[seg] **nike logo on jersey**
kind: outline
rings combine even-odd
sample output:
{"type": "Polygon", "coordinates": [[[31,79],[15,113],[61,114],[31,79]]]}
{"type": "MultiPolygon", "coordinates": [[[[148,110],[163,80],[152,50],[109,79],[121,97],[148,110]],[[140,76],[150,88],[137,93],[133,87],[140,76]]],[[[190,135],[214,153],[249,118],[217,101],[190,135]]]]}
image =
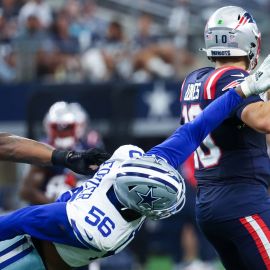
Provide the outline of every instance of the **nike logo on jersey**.
{"type": "Polygon", "coordinates": [[[91,241],[93,240],[93,236],[88,234],[85,229],[84,231],[86,235],[90,242],[91,241]]]}
{"type": "Polygon", "coordinates": [[[242,72],[239,74],[233,74],[229,76],[235,77],[239,77],[244,78],[245,76],[242,72]]]}

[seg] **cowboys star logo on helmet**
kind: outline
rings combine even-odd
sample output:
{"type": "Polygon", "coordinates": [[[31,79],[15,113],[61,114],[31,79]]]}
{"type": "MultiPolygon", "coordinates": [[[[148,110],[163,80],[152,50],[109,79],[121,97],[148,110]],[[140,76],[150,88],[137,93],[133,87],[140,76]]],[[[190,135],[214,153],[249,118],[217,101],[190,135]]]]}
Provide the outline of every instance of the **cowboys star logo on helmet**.
{"type": "Polygon", "coordinates": [[[180,211],[183,207],[185,203],[185,186],[184,181],[180,174],[171,166],[165,161],[155,156],[146,156],[136,159],[131,159],[122,163],[118,171],[114,185],[115,194],[118,199],[126,208],[134,210],[142,214],[153,219],[158,219],[165,218],[180,211]]]}
{"type": "Polygon", "coordinates": [[[161,199],[161,197],[157,197],[153,195],[153,191],[154,187],[149,187],[149,191],[145,194],[138,191],[136,191],[136,192],[141,199],[142,200],[138,202],[138,205],[143,204],[148,204],[150,209],[152,209],[154,204],[155,201],[156,203],[156,201],[161,199]]]}

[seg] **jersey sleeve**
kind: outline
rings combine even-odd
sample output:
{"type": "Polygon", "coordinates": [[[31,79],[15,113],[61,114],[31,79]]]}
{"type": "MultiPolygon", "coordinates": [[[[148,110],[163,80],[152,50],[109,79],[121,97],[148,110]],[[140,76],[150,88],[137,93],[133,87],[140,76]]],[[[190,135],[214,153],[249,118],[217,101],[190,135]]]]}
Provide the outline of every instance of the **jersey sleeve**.
{"type": "Polygon", "coordinates": [[[41,240],[45,240],[58,243],[70,245],[77,247],[85,248],[77,239],[75,235],[71,226],[70,226],[66,212],[66,203],[52,203],[52,204],[32,206],[26,207],[13,212],[9,214],[0,216],[0,241],[10,239],[18,235],[27,234],[31,236],[41,240]]]}
{"type": "Polygon", "coordinates": [[[167,160],[168,163],[177,169],[200,144],[208,134],[226,119],[229,115],[232,110],[244,100],[232,89],[224,94],[219,98],[215,100],[208,106],[192,121],[180,127],[166,140],[162,143],[154,147],[147,152],[146,155],[156,155],[167,160]]]}
{"type": "MultiPolygon", "coordinates": [[[[231,88],[235,87],[244,81],[245,77],[249,76],[249,73],[242,69],[237,68],[233,67],[225,67],[216,70],[210,75],[204,85],[204,99],[214,99],[219,97],[231,88]]],[[[237,116],[237,118],[241,120],[241,114],[243,110],[247,105],[255,102],[262,101],[261,96],[254,95],[247,98],[232,111],[231,116],[237,116]]]]}

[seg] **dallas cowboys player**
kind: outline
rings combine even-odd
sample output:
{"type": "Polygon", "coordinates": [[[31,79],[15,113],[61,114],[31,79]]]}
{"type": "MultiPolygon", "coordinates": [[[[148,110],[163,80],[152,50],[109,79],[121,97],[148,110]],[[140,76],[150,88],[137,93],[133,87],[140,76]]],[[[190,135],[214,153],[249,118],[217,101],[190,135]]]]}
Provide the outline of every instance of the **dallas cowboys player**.
{"type": "Polygon", "coordinates": [[[7,270],[16,269],[24,270],[30,267],[37,269],[62,270],[84,265],[97,258],[112,255],[124,248],[135,236],[145,218],[159,219],[168,217],[180,211],[185,201],[185,184],[176,169],[197,147],[207,135],[223,121],[233,109],[243,101],[241,96],[245,97],[267,91],[270,86],[270,55],[261,67],[255,74],[248,77],[236,90],[232,89],[211,104],[193,121],[177,129],[169,138],[146,153],[136,146],[123,146],[116,150],[112,157],[101,165],[94,177],[87,181],[81,186],[65,193],[54,203],[46,205],[30,206],[0,217],[0,238],[1,242],[0,255],[0,268],[7,270]]]}
{"type": "MultiPolygon", "coordinates": [[[[270,223],[270,205],[267,190],[270,174],[270,163],[267,155],[265,137],[264,133],[270,133],[270,102],[263,102],[259,96],[250,96],[233,111],[229,118],[225,121],[206,138],[196,151],[195,156],[196,177],[198,181],[198,187],[196,209],[197,220],[202,230],[218,252],[225,267],[232,270],[249,269],[270,269],[270,257],[269,253],[270,243],[269,233],[270,223]]],[[[196,70],[187,76],[182,86],[180,98],[183,122],[191,121],[214,100],[224,94],[231,88],[242,82],[256,66],[260,51],[260,33],[255,22],[250,13],[239,7],[229,6],[218,9],[207,22],[204,35],[206,47],[205,51],[209,59],[215,63],[215,68],[207,67],[196,70]]],[[[261,72],[256,74],[256,80],[260,80],[261,72]]]]}

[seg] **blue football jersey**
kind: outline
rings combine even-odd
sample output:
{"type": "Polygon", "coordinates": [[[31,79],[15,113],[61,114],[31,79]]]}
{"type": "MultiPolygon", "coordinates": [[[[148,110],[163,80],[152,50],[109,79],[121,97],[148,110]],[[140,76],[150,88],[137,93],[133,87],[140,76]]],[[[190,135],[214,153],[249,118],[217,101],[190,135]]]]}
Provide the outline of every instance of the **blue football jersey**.
{"type": "MultiPolygon", "coordinates": [[[[250,96],[241,103],[220,126],[215,129],[208,135],[197,149],[194,155],[195,171],[199,189],[197,201],[197,207],[199,204],[199,218],[216,218],[220,220],[237,217],[257,210],[259,211],[265,209],[265,205],[259,200],[264,199],[270,176],[270,164],[267,152],[266,139],[264,134],[257,132],[245,124],[241,120],[241,114],[246,105],[263,100],[258,96],[250,96]],[[213,202],[217,202],[220,198],[220,208],[213,211],[213,202]],[[234,204],[227,212],[222,210],[225,204],[234,204]],[[254,207],[246,207],[252,199],[254,207]],[[217,211],[215,217],[214,211],[217,211]],[[242,211],[244,207],[246,211],[242,211]]],[[[201,68],[188,75],[182,85],[180,96],[181,112],[181,124],[191,121],[214,100],[228,91],[229,88],[234,87],[241,83],[245,77],[249,75],[246,71],[235,67],[228,66],[217,69],[210,67],[201,68]]]]}

